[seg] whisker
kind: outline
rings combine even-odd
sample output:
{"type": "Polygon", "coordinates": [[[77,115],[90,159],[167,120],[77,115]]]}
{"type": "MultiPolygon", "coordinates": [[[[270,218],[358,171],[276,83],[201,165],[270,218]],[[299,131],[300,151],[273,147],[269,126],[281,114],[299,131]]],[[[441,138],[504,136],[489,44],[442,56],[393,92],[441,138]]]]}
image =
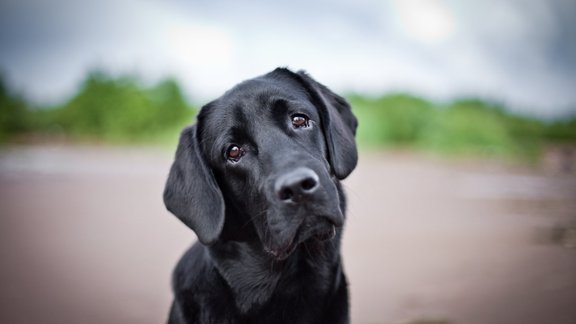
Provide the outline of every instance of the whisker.
{"type": "Polygon", "coordinates": [[[258,218],[261,217],[267,213],[267,210],[263,210],[263,211],[253,216],[246,221],[241,227],[242,228],[243,228],[248,225],[251,221],[253,221],[258,218]]]}

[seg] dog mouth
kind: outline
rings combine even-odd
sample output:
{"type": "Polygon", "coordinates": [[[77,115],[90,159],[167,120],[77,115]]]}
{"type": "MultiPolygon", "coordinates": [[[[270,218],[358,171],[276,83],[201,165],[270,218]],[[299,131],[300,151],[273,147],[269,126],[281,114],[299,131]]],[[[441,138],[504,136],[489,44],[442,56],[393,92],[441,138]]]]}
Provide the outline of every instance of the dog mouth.
{"type": "Polygon", "coordinates": [[[333,239],[336,235],[336,227],[335,225],[331,225],[329,229],[320,231],[314,234],[314,238],[317,240],[322,242],[327,241],[333,239]]]}
{"type": "Polygon", "coordinates": [[[264,247],[264,250],[269,254],[273,256],[277,261],[281,261],[284,260],[290,256],[295,249],[297,245],[293,240],[292,242],[283,248],[276,250],[271,249],[267,247],[264,247]]]}
{"type": "Polygon", "coordinates": [[[278,261],[286,260],[296,249],[301,243],[313,240],[319,242],[325,242],[333,239],[336,235],[336,226],[333,224],[321,224],[320,226],[316,226],[312,228],[309,226],[302,226],[303,228],[299,229],[290,242],[279,249],[273,249],[266,246],[265,245],[264,250],[278,261]]]}

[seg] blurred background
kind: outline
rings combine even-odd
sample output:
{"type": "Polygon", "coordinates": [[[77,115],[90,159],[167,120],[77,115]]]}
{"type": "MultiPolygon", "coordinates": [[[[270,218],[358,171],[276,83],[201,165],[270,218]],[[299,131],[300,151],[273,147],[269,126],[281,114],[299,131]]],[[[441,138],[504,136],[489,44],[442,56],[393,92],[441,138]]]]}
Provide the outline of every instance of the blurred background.
{"type": "Polygon", "coordinates": [[[170,273],[179,257],[195,239],[194,234],[165,210],[160,198],[181,127],[192,123],[200,107],[241,81],[283,66],[308,71],[314,78],[348,99],[360,122],[357,138],[360,149],[359,168],[344,182],[350,202],[342,252],[351,290],[352,323],[576,323],[576,262],[576,4],[569,0],[499,0],[475,1],[423,0],[251,1],[105,0],[93,2],[62,0],[4,0],[0,2],[0,323],[164,323],[171,302],[170,273]]]}

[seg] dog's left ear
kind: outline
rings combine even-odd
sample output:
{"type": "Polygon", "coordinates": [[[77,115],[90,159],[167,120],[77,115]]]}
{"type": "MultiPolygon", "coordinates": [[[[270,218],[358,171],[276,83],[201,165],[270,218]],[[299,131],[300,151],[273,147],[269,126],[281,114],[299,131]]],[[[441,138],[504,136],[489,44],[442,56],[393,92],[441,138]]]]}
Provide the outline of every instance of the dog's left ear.
{"type": "Polygon", "coordinates": [[[353,114],[350,106],[345,99],[331,91],[325,86],[319,83],[313,79],[303,71],[300,71],[295,74],[310,94],[321,115],[323,131],[327,142],[330,163],[337,178],[341,180],[347,177],[357,165],[358,156],[355,138],[356,131],[358,124],[356,117],[353,114]]]}
{"type": "Polygon", "coordinates": [[[166,184],[163,197],[166,208],[195,232],[202,243],[208,245],[214,243],[218,238],[223,228],[225,216],[224,199],[211,171],[208,167],[201,153],[197,136],[197,126],[193,125],[186,128],[182,131],[175,157],[166,184]]]}

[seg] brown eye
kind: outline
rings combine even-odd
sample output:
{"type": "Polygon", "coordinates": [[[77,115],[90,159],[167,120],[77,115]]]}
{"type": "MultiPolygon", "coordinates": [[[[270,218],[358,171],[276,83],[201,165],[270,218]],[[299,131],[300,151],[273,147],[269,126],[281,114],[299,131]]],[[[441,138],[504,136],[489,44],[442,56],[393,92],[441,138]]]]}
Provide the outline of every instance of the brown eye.
{"type": "Polygon", "coordinates": [[[294,114],[296,115],[292,115],[292,125],[296,128],[304,127],[308,127],[309,125],[309,119],[306,115],[300,114],[294,114]]]}
{"type": "Polygon", "coordinates": [[[236,162],[244,155],[244,151],[240,147],[236,145],[233,145],[229,147],[226,153],[226,158],[229,160],[236,162]]]}

